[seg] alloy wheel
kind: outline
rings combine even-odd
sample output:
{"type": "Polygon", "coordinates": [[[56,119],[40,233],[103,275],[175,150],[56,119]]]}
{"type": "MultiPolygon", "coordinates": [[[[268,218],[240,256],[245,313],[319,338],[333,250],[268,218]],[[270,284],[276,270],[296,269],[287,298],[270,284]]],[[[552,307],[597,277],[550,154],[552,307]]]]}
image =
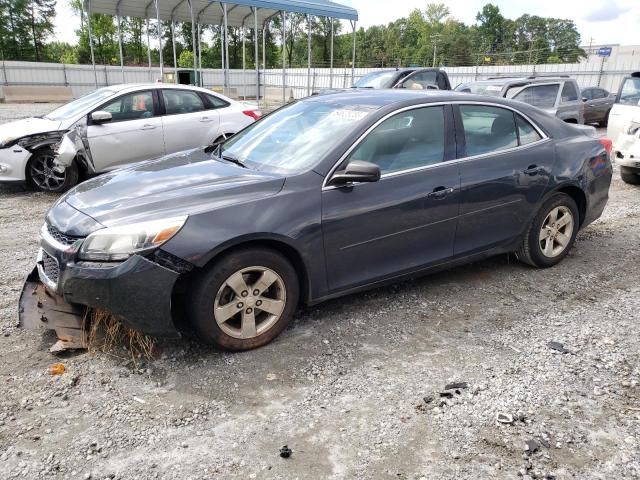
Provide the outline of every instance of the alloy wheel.
{"type": "Polygon", "coordinates": [[[573,215],[570,209],[564,206],[559,206],[552,209],[548,214],[543,222],[539,237],[540,248],[544,256],[550,258],[554,258],[560,255],[564,252],[571,242],[574,230],[574,220],[573,215]]]}
{"type": "Polygon", "coordinates": [[[54,164],[55,158],[53,153],[40,153],[35,156],[31,162],[29,170],[30,170],[30,176],[35,185],[41,190],[46,191],[56,191],[64,185],[66,177],[66,172],[57,172],[54,168],[54,164]]]}
{"type": "Polygon", "coordinates": [[[239,270],[230,276],[222,285],[217,293],[214,304],[214,318],[222,331],[233,338],[242,339],[248,339],[257,337],[265,333],[277,323],[284,310],[286,303],[286,289],[283,279],[274,271],[266,267],[254,266],[239,270]]]}

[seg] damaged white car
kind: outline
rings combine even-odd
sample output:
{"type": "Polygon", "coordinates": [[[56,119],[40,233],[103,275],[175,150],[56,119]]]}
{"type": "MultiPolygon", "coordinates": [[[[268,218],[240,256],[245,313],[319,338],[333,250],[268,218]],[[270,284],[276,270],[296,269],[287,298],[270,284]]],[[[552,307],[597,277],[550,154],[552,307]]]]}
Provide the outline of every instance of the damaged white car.
{"type": "Polygon", "coordinates": [[[86,96],[65,105],[44,116],[0,125],[0,183],[26,183],[33,189],[50,192],[63,192],[76,184],[81,178],[111,170],[133,163],[211,144],[236,133],[260,118],[261,113],[258,109],[202,88],[170,84],[126,84],[101,88],[86,96]],[[60,142],[67,133],[71,133],[57,161],[56,150],[64,145],[60,142]]]}
{"type": "Polygon", "coordinates": [[[620,170],[622,180],[629,184],[640,185],[640,72],[635,72],[623,80],[609,118],[607,136],[613,140],[613,157],[620,170]]]}

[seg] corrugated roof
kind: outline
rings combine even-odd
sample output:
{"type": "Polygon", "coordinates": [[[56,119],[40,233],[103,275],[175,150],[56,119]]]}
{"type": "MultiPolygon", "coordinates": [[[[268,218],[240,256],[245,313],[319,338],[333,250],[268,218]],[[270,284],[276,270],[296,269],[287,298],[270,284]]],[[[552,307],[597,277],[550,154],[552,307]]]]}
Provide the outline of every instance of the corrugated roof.
{"type": "MultiPolygon", "coordinates": [[[[228,26],[242,26],[244,22],[247,27],[251,27],[254,21],[252,7],[256,7],[258,11],[258,19],[260,26],[269,17],[281,11],[291,12],[349,20],[358,20],[358,14],[355,9],[326,0],[236,0],[232,3],[227,3],[228,26]]],[[[118,12],[121,16],[156,19],[154,0],[90,0],[90,8],[92,13],[100,13],[114,15],[118,12]]],[[[207,0],[192,0],[194,15],[197,22],[204,25],[221,25],[223,21],[223,7],[221,2],[215,2],[207,0]]],[[[172,19],[181,22],[191,22],[191,15],[188,0],[159,0],[159,11],[161,20],[168,21],[172,19]]]]}

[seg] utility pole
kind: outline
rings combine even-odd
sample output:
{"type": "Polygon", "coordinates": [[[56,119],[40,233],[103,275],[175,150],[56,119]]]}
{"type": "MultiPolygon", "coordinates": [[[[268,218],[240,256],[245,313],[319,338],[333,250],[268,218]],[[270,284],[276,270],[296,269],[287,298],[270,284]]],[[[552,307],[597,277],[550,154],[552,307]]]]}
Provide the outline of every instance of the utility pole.
{"type": "Polygon", "coordinates": [[[431,66],[435,67],[436,65],[437,51],[437,47],[439,39],[441,36],[441,34],[435,34],[430,36],[430,38],[434,43],[434,48],[433,65],[431,66]]]}

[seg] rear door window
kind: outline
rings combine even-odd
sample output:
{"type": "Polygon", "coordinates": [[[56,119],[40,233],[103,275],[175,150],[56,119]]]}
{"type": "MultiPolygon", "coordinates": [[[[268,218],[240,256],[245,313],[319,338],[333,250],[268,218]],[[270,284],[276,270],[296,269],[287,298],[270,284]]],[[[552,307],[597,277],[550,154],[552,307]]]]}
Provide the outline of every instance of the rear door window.
{"type": "Polygon", "coordinates": [[[475,105],[461,105],[460,110],[462,117],[466,150],[466,156],[475,156],[513,148],[518,146],[518,136],[516,130],[516,125],[513,112],[504,108],[475,105]]]}
{"type": "Polygon", "coordinates": [[[555,106],[560,86],[560,84],[545,84],[543,85],[534,85],[528,86],[523,89],[514,96],[513,99],[541,108],[552,108],[555,106]]]}
{"type": "Polygon", "coordinates": [[[519,143],[521,146],[530,144],[538,141],[542,139],[541,135],[537,131],[529,122],[522,117],[516,113],[516,121],[518,132],[519,143]]]}
{"type": "Polygon", "coordinates": [[[201,97],[195,92],[187,90],[170,90],[166,89],[162,91],[163,100],[164,98],[165,111],[167,115],[184,114],[198,112],[205,110],[205,106],[201,97]]]}

